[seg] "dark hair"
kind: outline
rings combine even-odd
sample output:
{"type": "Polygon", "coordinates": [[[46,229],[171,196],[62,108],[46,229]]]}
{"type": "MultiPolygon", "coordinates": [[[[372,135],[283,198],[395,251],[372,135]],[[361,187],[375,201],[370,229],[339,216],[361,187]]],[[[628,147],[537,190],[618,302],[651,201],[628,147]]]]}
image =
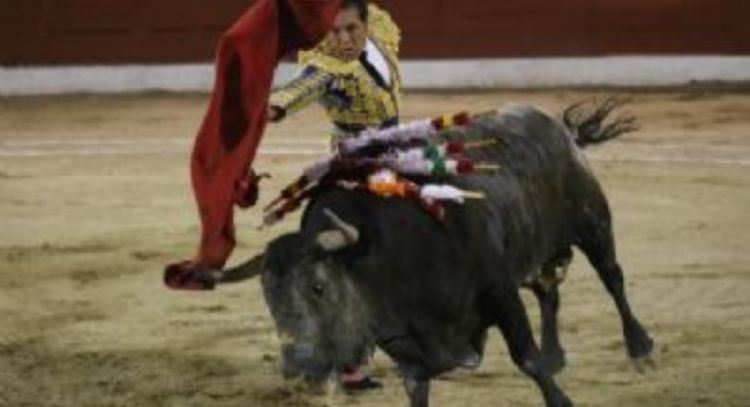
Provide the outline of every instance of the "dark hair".
{"type": "Polygon", "coordinates": [[[367,23],[369,15],[368,4],[367,0],[343,0],[341,3],[341,9],[352,8],[356,8],[358,12],[360,19],[365,23],[367,23]]]}

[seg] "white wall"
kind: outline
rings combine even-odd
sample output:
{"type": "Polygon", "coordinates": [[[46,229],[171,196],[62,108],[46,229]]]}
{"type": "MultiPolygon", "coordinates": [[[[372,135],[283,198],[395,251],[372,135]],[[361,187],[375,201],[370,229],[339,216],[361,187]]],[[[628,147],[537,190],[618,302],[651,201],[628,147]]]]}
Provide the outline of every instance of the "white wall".
{"type": "MultiPolygon", "coordinates": [[[[449,60],[412,60],[401,63],[405,88],[454,88],[590,86],[669,86],[689,84],[695,82],[725,82],[729,83],[750,82],[750,56],[725,57],[717,56],[619,57],[449,60]]],[[[0,95],[51,94],[78,92],[104,93],[119,92],[136,92],[153,90],[174,91],[209,91],[213,80],[213,67],[208,64],[185,64],[177,65],[70,66],[62,67],[0,67],[0,95]]],[[[277,83],[286,81],[294,70],[293,64],[282,64],[277,75],[277,83]]]]}

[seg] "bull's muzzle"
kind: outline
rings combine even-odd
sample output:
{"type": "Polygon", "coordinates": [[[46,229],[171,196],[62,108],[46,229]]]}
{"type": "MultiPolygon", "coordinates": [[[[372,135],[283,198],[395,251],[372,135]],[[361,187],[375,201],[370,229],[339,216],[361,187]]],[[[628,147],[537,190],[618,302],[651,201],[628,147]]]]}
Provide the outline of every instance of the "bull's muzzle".
{"type": "Polygon", "coordinates": [[[304,343],[302,344],[293,344],[282,347],[282,355],[283,359],[282,372],[285,378],[294,378],[302,376],[306,378],[317,380],[326,380],[332,371],[332,365],[313,345],[304,343]]]}

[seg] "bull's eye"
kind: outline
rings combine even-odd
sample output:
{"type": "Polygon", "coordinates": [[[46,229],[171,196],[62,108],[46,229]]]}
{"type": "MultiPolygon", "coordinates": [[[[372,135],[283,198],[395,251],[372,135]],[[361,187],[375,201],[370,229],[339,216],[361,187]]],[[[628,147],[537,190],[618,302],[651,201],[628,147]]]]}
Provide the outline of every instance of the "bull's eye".
{"type": "Polygon", "coordinates": [[[311,290],[316,296],[321,297],[323,296],[324,292],[324,287],[322,283],[318,282],[311,284],[311,290]]]}

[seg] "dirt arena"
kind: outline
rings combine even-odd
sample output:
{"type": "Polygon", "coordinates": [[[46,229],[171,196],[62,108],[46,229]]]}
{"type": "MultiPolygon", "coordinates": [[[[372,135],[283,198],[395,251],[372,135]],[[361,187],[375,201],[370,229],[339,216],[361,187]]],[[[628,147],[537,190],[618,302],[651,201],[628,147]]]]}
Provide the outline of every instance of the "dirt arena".
{"type": "MultiPolygon", "coordinates": [[[[279,374],[277,341],[257,281],[205,293],[170,292],[161,285],[162,265],[191,256],[199,231],[187,174],[190,145],[206,105],[206,95],[147,95],[143,96],[83,96],[0,99],[0,406],[122,407],[207,406],[406,406],[406,401],[392,363],[379,352],[370,370],[385,383],[385,389],[353,398],[339,393],[314,396],[284,383],[279,374]]],[[[641,119],[643,130],[587,152],[613,206],[619,250],[634,308],[657,341],[656,370],[638,375],[626,358],[615,308],[589,266],[578,255],[562,292],[561,333],[570,363],[558,380],[578,406],[721,406],[750,406],[750,146],[750,91],[680,89],[625,93],[633,100],[629,110],[641,119]]],[[[493,333],[483,366],[476,372],[458,371],[433,382],[434,406],[542,406],[542,398],[534,385],[513,366],[498,335],[493,333]]],[[[326,148],[324,117],[316,108],[269,129],[256,168],[275,175],[264,187],[265,202],[326,148]]],[[[605,95],[604,91],[495,92],[408,95],[405,99],[405,118],[416,118],[463,109],[481,111],[512,101],[528,101],[554,112],[579,99],[605,95]]],[[[296,217],[269,231],[257,232],[258,209],[239,214],[240,244],[233,262],[258,252],[271,237],[296,227],[296,217]]],[[[534,320],[537,314],[536,303],[528,301],[534,320]]]]}

